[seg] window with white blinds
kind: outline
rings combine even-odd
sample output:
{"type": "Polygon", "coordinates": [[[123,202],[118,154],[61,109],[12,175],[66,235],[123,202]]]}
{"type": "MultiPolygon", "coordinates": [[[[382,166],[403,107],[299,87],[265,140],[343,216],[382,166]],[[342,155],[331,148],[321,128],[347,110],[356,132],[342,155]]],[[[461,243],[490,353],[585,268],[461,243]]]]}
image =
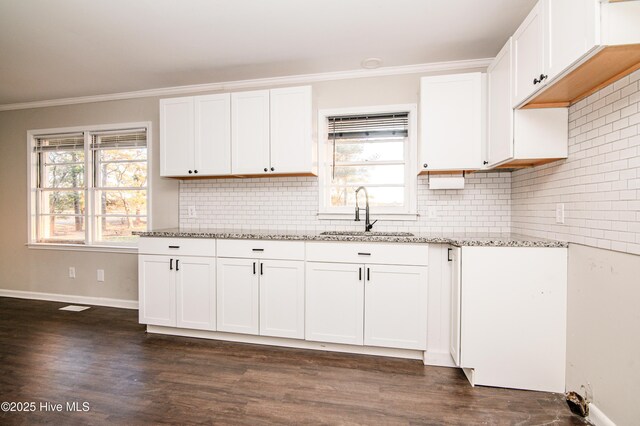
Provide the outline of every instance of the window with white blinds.
{"type": "Polygon", "coordinates": [[[411,129],[410,114],[407,110],[388,113],[326,115],[326,132],[324,140],[325,154],[324,163],[325,169],[321,176],[324,198],[321,202],[321,212],[352,212],[355,205],[355,190],[360,186],[366,186],[369,196],[369,203],[373,212],[384,213],[412,213],[415,205],[415,175],[411,161],[413,128],[411,129]]]}
{"type": "Polygon", "coordinates": [[[44,134],[32,133],[32,159],[31,182],[33,194],[31,202],[32,221],[31,228],[31,242],[41,243],[96,245],[131,245],[137,238],[131,234],[133,230],[147,230],[149,197],[148,179],[147,128],[118,128],[111,130],[84,130],[80,132],[59,132],[44,134]]]}

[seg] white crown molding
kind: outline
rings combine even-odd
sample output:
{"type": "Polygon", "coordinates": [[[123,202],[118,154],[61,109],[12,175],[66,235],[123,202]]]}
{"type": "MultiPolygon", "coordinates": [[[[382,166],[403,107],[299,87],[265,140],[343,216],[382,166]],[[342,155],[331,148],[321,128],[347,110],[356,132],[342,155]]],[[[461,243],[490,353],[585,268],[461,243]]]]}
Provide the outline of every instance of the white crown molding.
{"type": "Polygon", "coordinates": [[[463,70],[468,69],[487,68],[493,58],[477,59],[420,64],[390,67],[383,67],[376,69],[366,69],[286,76],[193,85],[179,86],[109,94],[26,102],[0,105],[0,111],[15,110],[109,101],[160,96],[165,96],[214,91],[225,91],[239,89],[281,85],[302,84],[325,81],[372,77],[463,70]]]}

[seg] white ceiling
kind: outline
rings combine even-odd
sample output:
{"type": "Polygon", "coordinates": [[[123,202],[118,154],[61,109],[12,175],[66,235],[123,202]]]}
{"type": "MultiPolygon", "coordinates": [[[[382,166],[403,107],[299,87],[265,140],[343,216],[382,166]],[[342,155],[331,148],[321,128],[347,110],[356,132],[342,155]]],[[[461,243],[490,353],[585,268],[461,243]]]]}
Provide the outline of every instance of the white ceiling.
{"type": "Polygon", "coordinates": [[[381,57],[385,66],[391,66],[494,57],[537,0],[144,0],[0,0],[0,104],[103,94],[185,85],[322,72],[359,69],[364,58],[381,57]]]}

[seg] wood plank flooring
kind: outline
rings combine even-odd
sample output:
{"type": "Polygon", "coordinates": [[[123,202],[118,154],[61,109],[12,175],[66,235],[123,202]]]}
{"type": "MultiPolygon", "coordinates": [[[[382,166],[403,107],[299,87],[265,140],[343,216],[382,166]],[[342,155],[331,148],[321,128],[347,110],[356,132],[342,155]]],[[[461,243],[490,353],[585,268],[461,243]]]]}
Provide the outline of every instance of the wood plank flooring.
{"type": "Polygon", "coordinates": [[[137,311],[99,307],[76,313],[57,310],[65,303],[0,298],[0,402],[36,402],[38,409],[34,412],[0,412],[0,424],[186,424],[261,424],[470,425],[499,425],[588,424],[568,411],[563,395],[492,388],[470,387],[461,371],[456,369],[423,366],[420,361],[280,348],[147,334],[137,320],[137,311]],[[48,412],[39,410],[39,404],[75,402],[89,402],[89,412],[48,412]]]}

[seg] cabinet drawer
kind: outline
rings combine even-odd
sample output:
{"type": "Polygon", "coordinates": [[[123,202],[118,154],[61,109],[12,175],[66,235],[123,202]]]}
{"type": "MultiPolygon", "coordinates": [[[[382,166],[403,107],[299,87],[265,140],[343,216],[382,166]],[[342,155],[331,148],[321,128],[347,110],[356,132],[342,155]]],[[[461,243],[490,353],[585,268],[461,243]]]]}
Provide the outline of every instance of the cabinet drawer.
{"type": "Polygon", "coordinates": [[[358,263],[402,265],[428,265],[428,245],[424,244],[402,244],[386,243],[318,242],[308,242],[306,247],[307,261],[358,263]]]}
{"type": "Polygon", "coordinates": [[[139,239],[139,254],[177,255],[212,257],[216,255],[215,239],[201,238],[178,238],[151,237],[145,238],[144,237],[139,239]]]}
{"type": "Polygon", "coordinates": [[[305,247],[303,241],[281,241],[259,240],[241,240],[225,239],[223,240],[217,240],[217,252],[219,257],[246,258],[272,259],[293,260],[304,260],[305,247]]]}

